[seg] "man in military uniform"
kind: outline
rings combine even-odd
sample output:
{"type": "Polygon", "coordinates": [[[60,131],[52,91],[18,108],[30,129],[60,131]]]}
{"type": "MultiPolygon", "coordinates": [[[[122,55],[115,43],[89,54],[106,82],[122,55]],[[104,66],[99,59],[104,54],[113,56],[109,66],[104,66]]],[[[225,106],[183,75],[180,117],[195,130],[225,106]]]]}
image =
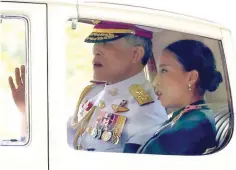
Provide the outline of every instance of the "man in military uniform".
{"type": "Polygon", "coordinates": [[[94,79],[91,84],[85,88],[80,97],[73,117],[68,120],[68,144],[75,149],[82,150],[111,152],[123,152],[125,143],[137,144],[137,147],[145,143],[154,133],[167,119],[167,114],[164,107],[159,102],[151,84],[145,77],[143,69],[152,54],[152,32],[140,27],[130,24],[101,21],[96,21],[93,31],[84,41],[88,43],[94,43],[93,52],[94,57],[93,59],[94,79]]]}

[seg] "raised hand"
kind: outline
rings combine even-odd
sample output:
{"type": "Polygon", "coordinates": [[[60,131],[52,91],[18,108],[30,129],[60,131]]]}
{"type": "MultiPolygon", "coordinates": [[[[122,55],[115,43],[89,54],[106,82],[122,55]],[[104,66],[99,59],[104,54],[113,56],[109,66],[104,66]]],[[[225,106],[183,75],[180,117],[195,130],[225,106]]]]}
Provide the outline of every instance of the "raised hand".
{"type": "Polygon", "coordinates": [[[25,114],[25,66],[23,65],[22,64],[21,69],[17,68],[15,70],[15,83],[16,83],[15,85],[13,79],[10,75],[9,79],[9,83],[12,93],[13,98],[15,103],[19,109],[22,114],[25,114]]]}

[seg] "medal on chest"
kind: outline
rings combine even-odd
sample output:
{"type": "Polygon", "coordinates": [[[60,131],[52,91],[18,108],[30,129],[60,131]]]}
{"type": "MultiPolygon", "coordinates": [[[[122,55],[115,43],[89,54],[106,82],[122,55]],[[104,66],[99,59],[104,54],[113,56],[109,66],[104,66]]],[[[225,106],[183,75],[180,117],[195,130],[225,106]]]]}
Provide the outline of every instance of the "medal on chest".
{"type": "Polygon", "coordinates": [[[98,116],[96,121],[90,133],[94,139],[102,140],[105,142],[109,142],[114,144],[118,144],[120,140],[125,123],[127,118],[125,116],[119,115],[112,113],[107,113],[101,110],[99,112],[99,116],[98,116]]]}
{"type": "Polygon", "coordinates": [[[114,112],[116,113],[125,112],[129,111],[129,110],[125,105],[127,104],[127,100],[122,100],[122,103],[121,101],[119,105],[113,104],[111,106],[114,112]]]}
{"type": "Polygon", "coordinates": [[[93,103],[88,101],[88,99],[82,106],[82,112],[81,110],[80,114],[82,117],[87,114],[92,107],[93,107],[93,103]]]}

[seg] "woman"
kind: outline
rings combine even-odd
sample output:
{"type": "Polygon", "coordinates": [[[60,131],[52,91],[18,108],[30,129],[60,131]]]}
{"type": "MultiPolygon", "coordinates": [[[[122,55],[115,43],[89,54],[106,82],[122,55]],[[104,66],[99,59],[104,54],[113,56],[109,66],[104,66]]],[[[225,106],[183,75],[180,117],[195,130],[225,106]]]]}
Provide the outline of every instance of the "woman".
{"type": "Polygon", "coordinates": [[[210,49],[201,42],[193,40],[182,40],[175,42],[166,47],[162,54],[158,59],[158,74],[156,78],[157,82],[157,86],[156,91],[159,99],[165,108],[180,108],[174,112],[171,118],[167,121],[164,124],[143,146],[139,146],[131,144],[127,144],[124,149],[124,152],[133,152],[149,154],[184,155],[200,155],[205,153],[216,146],[215,138],[216,134],[216,129],[213,115],[213,111],[209,109],[204,99],[204,94],[206,90],[212,92],[216,90],[222,81],[221,73],[216,70],[216,67],[214,57],[210,49]]]}

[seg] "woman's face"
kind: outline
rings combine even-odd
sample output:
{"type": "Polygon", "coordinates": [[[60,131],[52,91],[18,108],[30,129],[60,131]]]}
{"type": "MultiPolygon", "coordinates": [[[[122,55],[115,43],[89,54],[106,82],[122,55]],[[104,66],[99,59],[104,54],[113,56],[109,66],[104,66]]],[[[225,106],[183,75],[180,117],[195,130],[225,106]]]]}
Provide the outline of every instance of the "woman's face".
{"type": "Polygon", "coordinates": [[[179,62],[176,57],[175,54],[167,50],[165,50],[162,54],[162,55],[158,57],[158,73],[156,78],[157,84],[156,92],[160,101],[165,108],[178,108],[182,107],[186,105],[190,99],[192,94],[191,90],[189,90],[189,86],[191,77],[191,72],[186,72],[183,67],[179,62]]]}

